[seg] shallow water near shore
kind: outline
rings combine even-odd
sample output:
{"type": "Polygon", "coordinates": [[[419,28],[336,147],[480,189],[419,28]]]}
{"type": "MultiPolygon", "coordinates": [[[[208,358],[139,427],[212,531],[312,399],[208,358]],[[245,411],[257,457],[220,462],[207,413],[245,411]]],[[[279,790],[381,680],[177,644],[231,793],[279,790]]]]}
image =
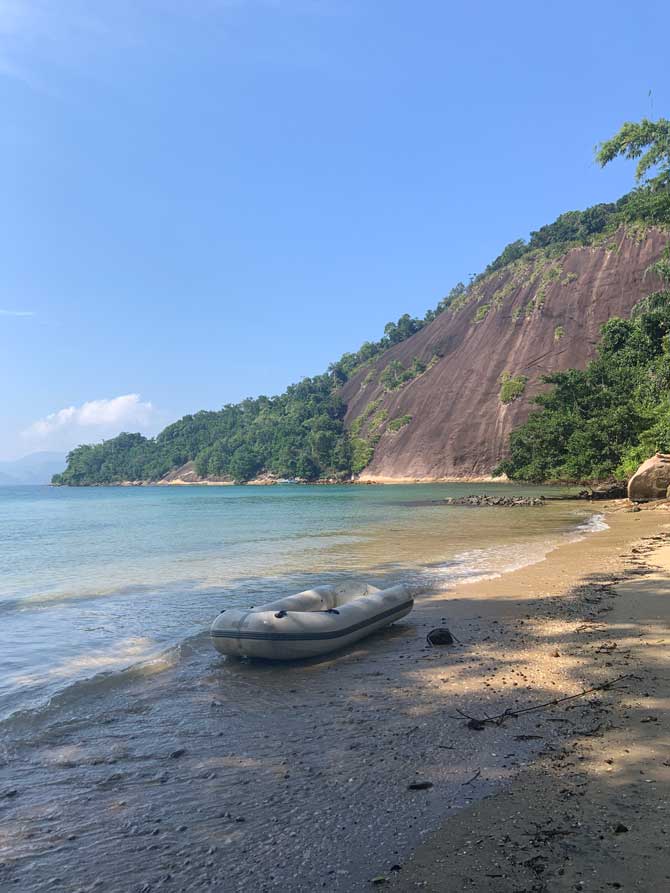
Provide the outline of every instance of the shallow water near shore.
{"type": "Polygon", "coordinates": [[[360,576],[380,586],[404,579],[420,588],[445,589],[460,581],[492,576],[537,561],[566,538],[583,535],[602,524],[591,506],[557,501],[540,508],[472,508],[440,505],[440,499],[472,493],[539,494],[548,488],[441,484],[351,487],[102,488],[72,489],[40,487],[0,487],[0,615],[2,622],[0,662],[0,719],[22,710],[40,708],[72,687],[100,674],[112,675],[157,658],[203,632],[222,606],[255,604],[324,582],[360,576]]]}

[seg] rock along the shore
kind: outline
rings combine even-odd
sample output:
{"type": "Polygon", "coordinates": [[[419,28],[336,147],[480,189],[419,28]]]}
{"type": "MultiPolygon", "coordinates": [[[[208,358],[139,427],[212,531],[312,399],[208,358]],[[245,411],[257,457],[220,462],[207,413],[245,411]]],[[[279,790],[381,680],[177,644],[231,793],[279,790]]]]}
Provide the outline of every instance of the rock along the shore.
{"type": "Polygon", "coordinates": [[[484,494],[482,495],[471,495],[463,497],[451,497],[444,500],[444,504],[449,505],[475,507],[490,507],[545,506],[545,499],[543,496],[533,497],[515,496],[491,496],[484,494]]]}
{"type": "Polygon", "coordinates": [[[645,461],[637,470],[628,482],[628,498],[633,502],[642,502],[665,498],[670,484],[670,454],[657,453],[652,457],[645,461]]]}

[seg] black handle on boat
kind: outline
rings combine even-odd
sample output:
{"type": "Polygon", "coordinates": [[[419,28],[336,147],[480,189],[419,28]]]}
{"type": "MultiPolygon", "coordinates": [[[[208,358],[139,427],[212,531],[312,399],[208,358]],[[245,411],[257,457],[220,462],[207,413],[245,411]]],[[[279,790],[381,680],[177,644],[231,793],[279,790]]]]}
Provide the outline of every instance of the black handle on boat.
{"type": "Polygon", "coordinates": [[[326,609],[325,613],[335,614],[339,615],[340,611],[334,608],[333,608],[326,609]]]}
{"type": "Polygon", "coordinates": [[[274,614],[275,618],[281,619],[282,618],[286,616],[287,612],[284,610],[280,610],[274,614]]]}

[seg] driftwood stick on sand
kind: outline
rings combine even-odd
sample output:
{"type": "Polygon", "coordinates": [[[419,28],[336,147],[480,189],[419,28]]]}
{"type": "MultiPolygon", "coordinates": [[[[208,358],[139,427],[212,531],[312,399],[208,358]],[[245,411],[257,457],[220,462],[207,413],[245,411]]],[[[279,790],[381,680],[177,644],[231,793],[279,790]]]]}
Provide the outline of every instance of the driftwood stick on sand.
{"type": "Polygon", "coordinates": [[[593,692],[607,690],[617,683],[625,679],[631,678],[633,674],[624,674],[603,683],[583,690],[573,695],[558,698],[528,707],[516,709],[507,708],[502,713],[491,716],[486,715],[482,718],[473,717],[457,708],[457,712],[462,717],[468,720],[467,727],[474,730],[482,730],[486,724],[502,725],[506,719],[517,717],[524,714],[544,709],[577,699],[593,692]]]}

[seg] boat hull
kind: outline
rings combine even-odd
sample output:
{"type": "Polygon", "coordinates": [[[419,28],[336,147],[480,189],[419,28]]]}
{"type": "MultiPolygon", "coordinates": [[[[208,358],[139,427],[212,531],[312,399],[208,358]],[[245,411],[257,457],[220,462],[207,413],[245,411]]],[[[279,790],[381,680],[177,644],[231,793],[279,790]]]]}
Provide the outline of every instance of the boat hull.
{"type": "Polygon", "coordinates": [[[325,586],[294,595],[251,610],[230,609],[223,612],[213,621],[210,635],[214,646],[221,654],[277,660],[292,660],[318,656],[346,647],[404,617],[413,609],[413,598],[406,586],[401,585],[385,590],[379,590],[366,584],[351,584],[347,586],[325,586]]]}

